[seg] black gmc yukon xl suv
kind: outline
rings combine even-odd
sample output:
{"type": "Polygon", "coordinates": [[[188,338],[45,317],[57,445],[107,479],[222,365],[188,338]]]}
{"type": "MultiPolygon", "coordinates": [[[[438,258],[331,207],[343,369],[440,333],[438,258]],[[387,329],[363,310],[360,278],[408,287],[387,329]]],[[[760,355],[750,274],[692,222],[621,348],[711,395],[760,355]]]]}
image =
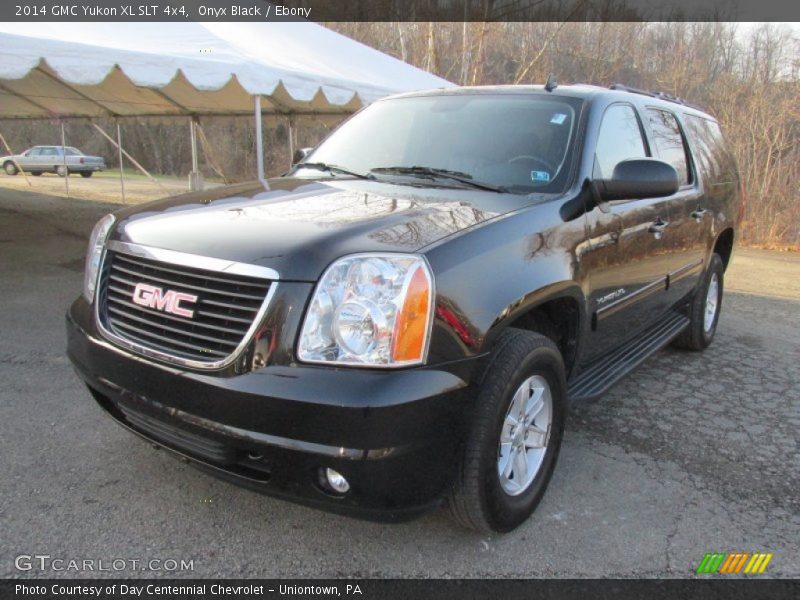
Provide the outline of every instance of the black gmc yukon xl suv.
{"type": "Polygon", "coordinates": [[[508,531],[525,521],[542,497],[558,456],[568,402],[595,398],[666,343],[701,351],[714,337],[742,199],[738,174],[713,117],[677,99],[617,86],[611,89],[577,86],[463,88],[402,95],[376,102],[348,120],[281,178],[179,196],[119,211],[100,220],[90,238],[83,295],[68,309],[68,356],[98,402],[121,426],[213,473],[269,494],[344,513],[395,521],[446,501],[457,521],[474,529],[508,531]]]}

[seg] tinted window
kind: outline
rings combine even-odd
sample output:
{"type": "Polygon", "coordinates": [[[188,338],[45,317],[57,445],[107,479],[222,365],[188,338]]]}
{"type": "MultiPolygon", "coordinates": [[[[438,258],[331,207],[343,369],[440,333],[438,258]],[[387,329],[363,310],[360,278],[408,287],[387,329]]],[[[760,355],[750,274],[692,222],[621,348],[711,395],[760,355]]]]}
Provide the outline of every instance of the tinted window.
{"type": "Polygon", "coordinates": [[[729,153],[726,147],[718,124],[712,120],[692,115],[685,115],[684,118],[687,125],[687,133],[692,144],[693,152],[697,166],[705,175],[715,181],[726,180],[734,176],[730,171],[732,162],[729,153]]]}
{"type": "Polygon", "coordinates": [[[34,148],[29,151],[28,151],[26,155],[29,156],[38,156],[42,153],[40,148],[34,148]]]}
{"type": "Polygon", "coordinates": [[[55,148],[49,147],[45,147],[47,148],[41,148],[40,151],[40,155],[45,156],[53,156],[57,154],[55,148]]]}
{"type": "Polygon", "coordinates": [[[73,147],[67,147],[66,150],[66,155],[69,156],[81,156],[84,154],[77,149],[73,147]]]}
{"type": "MultiPolygon", "coordinates": [[[[565,188],[572,143],[582,100],[551,95],[468,95],[459,94],[398,98],[375,103],[359,113],[329,136],[307,160],[337,165],[363,174],[375,168],[421,166],[465,173],[477,181],[503,186],[520,193],[560,191],[565,188]]],[[[297,174],[319,177],[320,171],[303,170],[301,165],[297,174]]],[[[446,180],[437,180],[436,184],[452,184],[446,180]]]]}
{"type": "Polygon", "coordinates": [[[605,112],[602,121],[596,148],[594,174],[594,178],[611,178],[615,166],[621,161],[632,158],[641,158],[647,156],[646,148],[641,132],[636,114],[632,106],[624,104],[617,104],[609,107],[605,112]]]}
{"type": "Polygon", "coordinates": [[[647,109],[648,118],[653,136],[653,142],[660,159],[672,165],[678,173],[678,177],[680,184],[687,184],[690,180],[684,140],[679,125],[675,116],[669,112],[657,109],[647,109]]]}

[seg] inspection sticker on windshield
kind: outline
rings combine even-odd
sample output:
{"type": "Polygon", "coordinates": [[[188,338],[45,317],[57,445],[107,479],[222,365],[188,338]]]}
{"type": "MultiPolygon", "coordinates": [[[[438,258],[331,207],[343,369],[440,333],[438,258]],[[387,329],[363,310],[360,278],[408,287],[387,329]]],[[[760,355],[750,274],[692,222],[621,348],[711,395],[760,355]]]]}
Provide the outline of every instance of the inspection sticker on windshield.
{"type": "Polygon", "coordinates": [[[531,171],[531,177],[532,181],[539,182],[548,182],[550,179],[550,174],[546,171],[537,171],[533,170],[535,171],[531,171]]]}
{"type": "Polygon", "coordinates": [[[567,115],[563,113],[556,113],[550,118],[550,123],[560,125],[564,123],[567,117],[567,115]]]}

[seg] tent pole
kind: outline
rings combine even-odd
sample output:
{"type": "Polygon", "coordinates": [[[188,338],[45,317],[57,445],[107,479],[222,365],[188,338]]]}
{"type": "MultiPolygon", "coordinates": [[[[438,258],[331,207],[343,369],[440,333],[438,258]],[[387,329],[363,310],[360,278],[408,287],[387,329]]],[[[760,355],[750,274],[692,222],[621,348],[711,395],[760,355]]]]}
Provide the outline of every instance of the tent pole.
{"type": "Polygon", "coordinates": [[[13,157],[14,153],[0,132],[0,140],[6,149],[8,153],[12,156],[11,160],[14,164],[19,172],[21,173],[29,186],[32,187],[32,183],[25,172],[21,167],[17,161],[13,157]]]}
{"type": "Polygon", "coordinates": [[[92,126],[107,140],[116,148],[118,148],[123,155],[137,168],[155,184],[166,191],[167,189],[137,161],[129,153],[98,125],[94,122],[91,122],[92,126]]]}
{"type": "Polygon", "coordinates": [[[257,176],[259,180],[266,189],[269,190],[269,185],[265,179],[264,164],[263,139],[262,134],[262,121],[261,98],[258,94],[254,98],[254,110],[256,137],[257,171],[257,176]]]}
{"type": "Polygon", "coordinates": [[[123,170],[123,156],[121,138],[121,129],[119,121],[117,119],[116,123],[117,135],[117,143],[119,163],[120,179],[120,184],[123,204],[127,204],[126,200],[123,170]]]}
{"type": "Polygon", "coordinates": [[[192,116],[190,123],[190,135],[192,159],[192,171],[190,174],[190,189],[193,191],[201,191],[203,188],[203,184],[202,177],[199,171],[197,142],[196,123],[196,117],[192,116]]]}
{"type": "Polygon", "coordinates": [[[65,125],[63,120],[60,121],[61,129],[62,153],[62,159],[63,166],[65,170],[64,178],[67,198],[71,197],[70,196],[69,183],[69,172],[67,168],[66,155],[65,132],[65,125]]]}
{"type": "Polygon", "coordinates": [[[207,163],[223,180],[223,184],[230,184],[229,180],[225,175],[213,151],[213,149],[206,136],[199,122],[196,125],[196,129],[201,143],[201,147],[207,163]]]}
{"type": "Polygon", "coordinates": [[[292,117],[288,117],[288,133],[289,155],[289,162],[290,168],[293,163],[294,159],[294,132],[293,121],[292,117]]]}

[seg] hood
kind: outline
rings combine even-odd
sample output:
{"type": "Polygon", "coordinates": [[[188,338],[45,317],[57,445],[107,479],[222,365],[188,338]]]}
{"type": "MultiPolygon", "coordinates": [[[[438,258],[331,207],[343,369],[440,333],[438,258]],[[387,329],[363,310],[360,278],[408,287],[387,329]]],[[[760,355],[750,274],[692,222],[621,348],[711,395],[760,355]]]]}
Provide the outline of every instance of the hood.
{"type": "Polygon", "coordinates": [[[258,183],[242,184],[182,195],[120,211],[112,239],[183,252],[270,267],[278,271],[282,280],[315,281],[332,261],[348,254],[362,252],[415,252],[441,239],[463,231],[532,202],[530,197],[476,190],[399,185],[363,180],[317,180],[281,178],[270,181],[271,188],[268,192],[258,183]]]}

